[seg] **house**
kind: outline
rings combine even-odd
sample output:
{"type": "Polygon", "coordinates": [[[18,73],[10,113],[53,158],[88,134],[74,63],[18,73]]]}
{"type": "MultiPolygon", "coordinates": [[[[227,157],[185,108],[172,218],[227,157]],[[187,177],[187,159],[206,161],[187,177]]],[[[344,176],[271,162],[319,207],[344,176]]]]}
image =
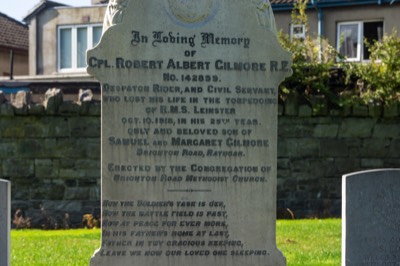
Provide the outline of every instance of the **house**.
{"type": "MultiPolygon", "coordinates": [[[[338,51],[350,61],[365,61],[369,59],[369,52],[363,41],[381,40],[385,33],[390,34],[394,28],[400,31],[400,0],[311,0],[307,6],[307,10],[309,33],[315,36],[321,36],[327,39],[332,46],[336,47],[338,51]]],[[[271,5],[274,11],[277,27],[295,38],[300,38],[304,37],[305,31],[304,25],[291,25],[291,14],[295,0],[271,0],[271,5]]]]}
{"type": "Polygon", "coordinates": [[[13,75],[24,75],[28,74],[28,27],[20,22],[11,18],[4,14],[0,12],[0,76],[4,77],[8,77],[12,78],[13,75]]]}
{"type": "Polygon", "coordinates": [[[51,77],[59,79],[70,78],[77,80],[88,77],[86,70],[86,62],[85,58],[86,50],[92,48],[100,39],[102,32],[102,27],[106,6],[98,0],[93,2],[92,6],[76,7],[72,7],[52,1],[42,0],[30,11],[24,19],[24,21],[29,27],[29,76],[51,77]]]}
{"type": "MultiPolygon", "coordinates": [[[[52,1],[41,0],[29,13],[24,19],[29,27],[29,76],[50,76],[59,79],[70,77],[77,79],[81,77],[89,77],[86,73],[85,51],[93,46],[99,41],[102,31],[102,24],[108,0],[92,0],[92,5],[83,7],[72,7],[52,1]]],[[[386,33],[390,33],[394,27],[400,30],[400,21],[397,16],[400,12],[400,0],[365,0],[361,1],[351,0],[311,0],[308,5],[309,32],[316,36],[320,35],[324,37],[344,55],[351,61],[361,61],[368,60],[369,54],[363,43],[363,38],[379,40],[386,33]]],[[[271,4],[274,11],[277,27],[287,33],[299,38],[304,37],[305,31],[304,25],[291,25],[291,14],[295,0],[271,0],[271,4]]]]}

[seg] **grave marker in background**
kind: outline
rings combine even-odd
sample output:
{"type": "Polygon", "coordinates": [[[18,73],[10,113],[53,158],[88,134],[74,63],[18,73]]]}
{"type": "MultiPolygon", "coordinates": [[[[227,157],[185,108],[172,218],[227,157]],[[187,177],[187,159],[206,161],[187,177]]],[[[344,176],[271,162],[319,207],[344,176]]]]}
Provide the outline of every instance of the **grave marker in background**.
{"type": "Polygon", "coordinates": [[[268,1],[215,0],[195,1],[160,0],[132,1],[113,2],[109,4],[104,24],[107,29],[103,35],[100,44],[87,54],[88,72],[100,80],[102,87],[102,246],[92,258],[91,265],[138,265],[210,266],[285,265],[285,259],[276,246],[276,200],[278,83],[291,73],[291,55],[280,47],[277,39],[272,11],[268,1]]]}
{"type": "Polygon", "coordinates": [[[399,265],[400,257],[400,169],[384,169],[353,173],[343,176],[342,191],[342,266],[363,265],[368,266],[395,265],[399,265]]]}
{"type": "Polygon", "coordinates": [[[10,215],[11,209],[11,186],[9,181],[3,180],[0,179],[0,265],[6,265],[4,266],[10,265],[10,237],[11,219],[10,215]]]}

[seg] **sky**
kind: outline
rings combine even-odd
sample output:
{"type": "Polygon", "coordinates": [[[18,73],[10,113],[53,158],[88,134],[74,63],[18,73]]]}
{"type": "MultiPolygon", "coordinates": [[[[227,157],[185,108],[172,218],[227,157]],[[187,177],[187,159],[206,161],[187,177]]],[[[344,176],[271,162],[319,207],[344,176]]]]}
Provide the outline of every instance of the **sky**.
{"type": "MultiPolygon", "coordinates": [[[[11,0],[4,4],[5,0],[0,6],[0,12],[19,21],[23,21],[22,20],[28,13],[34,7],[39,3],[40,3],[40,0],[11,0]]],[[[51,1],[66,4],[72,6],[88,6],[91,4],[91,0],[53,0],[51,1]]]]}

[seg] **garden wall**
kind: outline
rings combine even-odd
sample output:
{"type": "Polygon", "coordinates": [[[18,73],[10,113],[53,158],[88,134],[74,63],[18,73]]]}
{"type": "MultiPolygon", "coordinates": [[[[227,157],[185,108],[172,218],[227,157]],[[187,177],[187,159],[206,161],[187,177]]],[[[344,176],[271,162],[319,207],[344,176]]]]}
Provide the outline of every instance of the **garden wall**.
{"type": "Polygon", "coordinates": [[[311,116],[311,108],[304,106],[300,108],[308,110],[306,114],[294,116],[281,115],[279,118],[278,135],[278,207],[281,211],[287,208],[293,211],[296,217],[341,217],[341,175],[362,170],[378,168],[400,168],[400,118],[397,111],[395,116],[392,111],[381,117],[370,117],[366,107],[346,116],[335,114],[315,117],[311,116]]]}
{"type": "MultiPolygon", "coordinates": [[[[0,178],[12,180],[12,213],[16,213],[14,226],[29,226],[49,228],[81,227],[83,214],[100,215],[100,102],[92,100],[88,91],[76,96],[77,101],[68,101],[58,92],[54,90],[49,92],[42,103],[31,104],[29,94],[22,93],[7,102],[0,92],[0,178]]],[[[329,115],[315,115],[309,105],[279,105],[278,180],[278,217],[288,217],[291,212],[296,218],[305,217],[340,217],[341,199],[341,176],[346,173],[373,168],[400,167],[400,119],[398,107],[379,113],[369,111],[367,107],[360,107],[344,111],[328,110],[329,115]]]]}
{"type": "MultiPolygon", "coordinates": [[[[66,101],[58,91],[49,91],[44,102],[37,104],[29,104],[29,96],[22,92],[10,102],[2,102],[0,94],[0,178],[11,180],[12,184],[12,208],[13,216],[19,208],[18,214],[18,226],[25,227],[29,217],[31,226],[50,228],[58,227],[79,226],[82,222],[82,215],[89,213],[98,215],[100,211],[100,119],[101,109],[100,102],[91,100],[90,91],[79,95],[80,101],[66,101]]],[[[78,99],[78,94],[74,98],[78,99]]]]}

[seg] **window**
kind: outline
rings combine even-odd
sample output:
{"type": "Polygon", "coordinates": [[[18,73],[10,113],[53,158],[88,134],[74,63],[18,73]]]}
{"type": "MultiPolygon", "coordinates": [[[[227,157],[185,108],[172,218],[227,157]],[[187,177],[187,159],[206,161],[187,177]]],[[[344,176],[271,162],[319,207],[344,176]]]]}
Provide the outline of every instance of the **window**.
{"type": "Polygon", "coordinates": [[[383,34],[383,21],[374,21],[372,22],[349,22],[339,23],[337,33],[338,31],[337,46],[338,50],[341,55],[345,56],[348,61],[359,61],[368,60],[370,55],[369,51],[364,42],[365,39],[368,43],[372,43],[375,41],[381,41],[383,34]]]}
{"type": "Polygon", "coordinates": [[[86,66],[86,62],[85,58],[86,50],[91,48],[95,46],[99,41],[102,33],[102,25],[77,25],[75,26],[60,26],[58,29],[58,67],[59,71],[70,71],[83,70],[86,66]]]}
{"type": "Polygon", "coordinates": [[[306,36],[306,32],[305,25],[293,24],[292,24],[290,28],[290,35],[292,39],[296,38],[304,40],[306,36]]]}

